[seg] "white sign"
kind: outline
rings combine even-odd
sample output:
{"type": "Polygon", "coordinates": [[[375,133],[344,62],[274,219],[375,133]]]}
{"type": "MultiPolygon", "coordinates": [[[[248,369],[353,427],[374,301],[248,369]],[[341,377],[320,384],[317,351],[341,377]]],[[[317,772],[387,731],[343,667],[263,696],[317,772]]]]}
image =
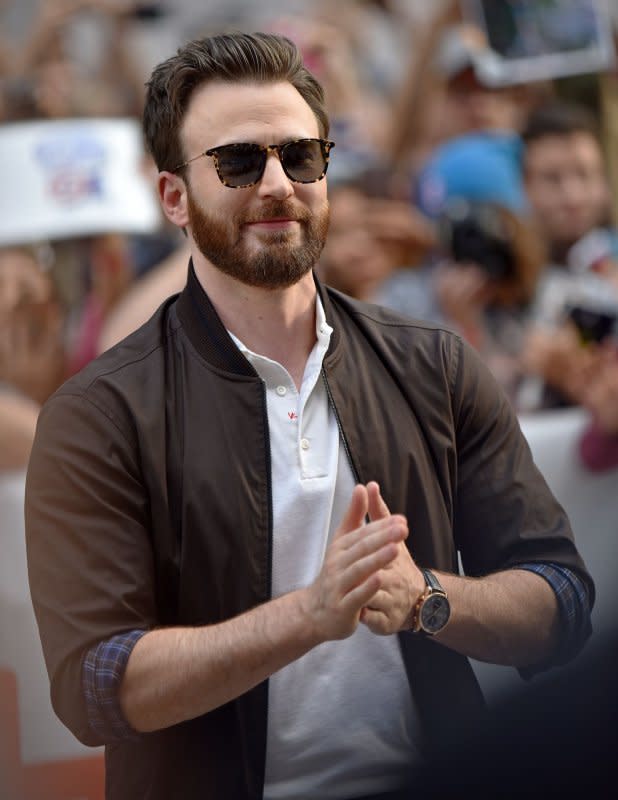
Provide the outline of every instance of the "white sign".
{"type": "Polygon", "coordinates": [[[50,239],[70,238],[101,233],[150,233],[161,225],[161,215],[155,191],[143,171],[143,151],[139,124],[133,119],[71,119],[55,121],[34,121],[0,126],[0,173],[3,184],[0,200],[0,245],[21,244],[50,239]]]}

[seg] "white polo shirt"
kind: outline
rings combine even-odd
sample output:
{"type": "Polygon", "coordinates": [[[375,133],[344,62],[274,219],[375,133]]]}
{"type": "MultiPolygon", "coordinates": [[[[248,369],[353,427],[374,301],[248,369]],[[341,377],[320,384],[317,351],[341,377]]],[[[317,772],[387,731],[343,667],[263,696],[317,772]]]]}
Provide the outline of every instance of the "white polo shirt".
{"type": "MultiPolygon", "coordinates": [[[[269,688],[265,800],[312,800],[336,800],[400,788],[418,752],[414,742],[418,735],[418,723],[396,635],[377,637],[361,624],[351,638],[322,644],[270,677],[269,688]]],[[[276,597],[312,583],[320,571],[327,545],[348,507],[355,481],[340,438],[334,412],[330,407],[320,368],[332,334],[318,297],[316,308],[316,343],[308,359],[299,393],[288,371],[277,362],[249,351],[236,337],[232,337],[265,383],[271,451],[273,522],[272,596],[276,597]]]]}

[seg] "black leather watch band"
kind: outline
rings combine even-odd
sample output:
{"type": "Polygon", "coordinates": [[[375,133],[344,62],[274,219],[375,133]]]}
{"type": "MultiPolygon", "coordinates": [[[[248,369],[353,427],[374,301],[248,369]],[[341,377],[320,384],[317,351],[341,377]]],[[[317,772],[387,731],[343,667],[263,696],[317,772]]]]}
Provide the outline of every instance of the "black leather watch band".
{"type": "Polygon", "coordinates": [[[428,569],[424,568],[421,570],[427,585],[432,591],[437,591],[445,593],[445,591],[439,582],[436,576],[428,569]]]}

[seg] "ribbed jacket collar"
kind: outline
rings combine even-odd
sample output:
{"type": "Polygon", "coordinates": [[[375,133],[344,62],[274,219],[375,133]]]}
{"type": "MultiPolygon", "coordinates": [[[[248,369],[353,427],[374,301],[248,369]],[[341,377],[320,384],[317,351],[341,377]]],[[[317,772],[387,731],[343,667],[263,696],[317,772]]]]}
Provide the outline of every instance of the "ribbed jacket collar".
{"type": "MultiPolygon", "coordinates": [[[[241,375],[255,377],[256,372],[229,335],[218,314],[196,275],[192,260],[189,263],[187,284],[179,296],[176,308],[179,319],[190,340],[200,355],[215,367],[241,375]]],[[[333,324],[333,308],[328,294],[314,275],[317,289],[323,304],[327,321],[334,329],[331,339],[328,355],[333,355],[339,340],[337,326],[333,324]]]]}

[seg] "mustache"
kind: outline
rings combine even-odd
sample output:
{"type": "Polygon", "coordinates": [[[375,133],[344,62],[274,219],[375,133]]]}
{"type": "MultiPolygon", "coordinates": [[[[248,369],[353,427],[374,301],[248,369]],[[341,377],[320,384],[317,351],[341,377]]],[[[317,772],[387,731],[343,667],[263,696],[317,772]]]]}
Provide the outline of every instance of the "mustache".
{"type": "Polygon", "coordinates": [[[296,208],[294,204],[289,202],[272,201],[262,206],[258,210],[247,212],[241,215],[239,221],[241,225],[281,218],[290,219],[301,222],[305,222],[309,220],[311,215],[307,210],[296,208]]]}

